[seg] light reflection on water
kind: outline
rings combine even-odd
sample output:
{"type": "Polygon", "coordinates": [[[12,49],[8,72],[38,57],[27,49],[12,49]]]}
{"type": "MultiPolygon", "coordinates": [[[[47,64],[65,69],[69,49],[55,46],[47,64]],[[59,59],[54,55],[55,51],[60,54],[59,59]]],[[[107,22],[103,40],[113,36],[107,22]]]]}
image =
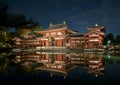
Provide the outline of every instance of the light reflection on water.
{"type": "MultiPolygon", "coordinates": [[[[96,53],[91,53],[93,52],[87,53],[74,52],[68,53],[49,52],[17,52],[19,53],[14,53],[15,55],[16,56],[12,59],[3,59],[6,63],[0,63],[0,70],[1,75],[0,79],[14,79],[23,81],[32,80],[27,82],[37,81],[36,82],[43,80],[41,81],[55,81],[74,82],[80,82],[84,83],[86,82],[90,83],[92,82],[101,84],[104,83],[110,83],[110,84],[114,82],[115,83],[114,81],[118,81],[120,78],[120,57],[115,56],[111,56],[110,54],[96,53]],[[2,74],[2,70],[8,73],[6,74],[8,75],[2,75],[6,73],[3,72],[2,74]]],[[[0,55],[2,56],[4,55],[0,55]]],[[[2,59],[1,57],[0,58],[2,59]]]]}

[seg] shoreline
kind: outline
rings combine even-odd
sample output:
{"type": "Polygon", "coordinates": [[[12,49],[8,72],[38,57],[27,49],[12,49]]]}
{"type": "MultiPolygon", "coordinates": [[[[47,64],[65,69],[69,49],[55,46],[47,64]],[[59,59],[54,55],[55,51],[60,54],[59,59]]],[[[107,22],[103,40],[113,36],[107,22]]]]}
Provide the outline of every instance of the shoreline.
{"type": "Polygon", "coordinates": [[[71,49],[67,48],[63,49],[53,48],[55,49],[52,48],[50,49],[12,49],[13,52],[20,52],[24,51],[29,52],[38,52],[36,51],[41,52],[66,52],[64,53],[71,52],[105,52],[105,50],[103,49],[71,49]]]}

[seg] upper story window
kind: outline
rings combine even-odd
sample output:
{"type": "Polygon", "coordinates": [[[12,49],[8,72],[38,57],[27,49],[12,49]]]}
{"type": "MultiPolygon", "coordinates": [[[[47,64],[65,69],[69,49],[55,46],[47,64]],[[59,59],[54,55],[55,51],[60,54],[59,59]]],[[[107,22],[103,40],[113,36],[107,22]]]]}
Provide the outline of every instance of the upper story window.
{"type": "Polygon", "coordinates": [[[60,32],[58,32],[57,35],[62,35],[62,33],[60,32]]]}
{"type": "Polygon", "coordinates": [[[49,33],[46,33],[46,36],[49,36],[49,33]]]}
{"type": "Polygon", "coordinates": [[[52,32],[51,35],[56,35],[56,32],[52,32]]]}
{"type": "Polygon", "coordinates": [[[100,29],[96,29],[96,31],[100,31],[100,29]]]}
{"type": "Polygon", "coordinates": [[[95,37],[99,35],[96,34],[90,34],[89,37],[95,37]]]}

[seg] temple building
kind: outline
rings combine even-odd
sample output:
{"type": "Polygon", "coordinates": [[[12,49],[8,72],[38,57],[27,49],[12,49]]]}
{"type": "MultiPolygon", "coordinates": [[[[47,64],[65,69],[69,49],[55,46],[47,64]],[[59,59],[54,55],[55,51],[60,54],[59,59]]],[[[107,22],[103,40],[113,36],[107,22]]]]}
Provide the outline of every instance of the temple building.
{"type": "Polygon", "coordinates": [[[103,42],[105,35],[104,31],[105,33],[105,27],[101,26],[100,27],[97,23],[95,26],[91,27],[88,28],[88,33],[84,34],[85,37],[88,37],[87,43],[87,47],[90,48],[98,48],[102,47],[103,42]]]}
{"type": "Polygon", "coordinates": [[[41,45],[44,46],[66,46],[67,40],[67,36],[71,35],[72,34],[77,34],[77,32],[70,30],[67,26],[65,21],[61,24],[55,24],[55,25],[51,23],[50,24],[48,28],[44,30],[40,31],[35,31],[38,33],[43,35],[44,36],[40,39],[41,41],[41,45]]]}
{"type": "Polygon", "coordinates": [[[54,24],[50,23],[49,27],[45,29],[41,30],[34,31],[34,32],[43,36],[39,37],[34,34],[33,33],[28,27],[24,26],[20,28],[22,30],[22,34],[21,32],[20,36],[16,36],[13,40],[15,44],[15,48],[26,49],[43,49],[53,48],[53,47],[58,49],[59,48],[63,48],[65,49],[67,47],[71,49],[77,49],[94,48],[100,48],[104,47],[102,46],[105,35],[104,30],[105,32],[105,28],[103,26],[99,26],[97,23],[95,26],[91,27],[88,28],[88,32],[84,34],[80,34],[77,32],[69,29],[67,26],[66,22],[65,21],[61,24],[54,24]]]}
{"type": "Polygon", "coordinates": [[[87,40],[88,42],[88,37],[86,37],[82,34],[72,34],[74,35],[69,35],[68,38],[68,47],[71,49],[76,49],[83,50],[81,49],[86,48],[87,40]]]}
{"type": "Polygon", "coordinates": [[[104,30],[105,32],[105,28],[103,26],[99,26],[97,23],[95,26],[91,27],[88,28],[88,32],[84,34],[76,34],[70,35],[68,36],[69,40],[69,44],[71,49],[75,49],[75,48],[79,49],[88,48],[102,48],[103,42],[105,35],[104,30]]]}
{"type": "Polygon", "coordinates": [[[39,46],[40,46],[40,39],[34,34],[32,32],[31,28],[28,26],[22,26],[18,28],[17,27],[17,31],[19,35],[13,38],[13,42],[15,43],[14,48],[21,49],[33,49],[39,46]]]}

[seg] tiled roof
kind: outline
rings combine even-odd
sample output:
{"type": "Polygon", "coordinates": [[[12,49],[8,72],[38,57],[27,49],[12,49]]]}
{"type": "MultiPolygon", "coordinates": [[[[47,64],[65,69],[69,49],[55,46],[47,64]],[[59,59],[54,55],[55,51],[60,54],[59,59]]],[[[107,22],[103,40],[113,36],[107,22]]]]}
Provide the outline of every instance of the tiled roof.
{"type": "Polygon", "coordinates": [[[62,27],[67,27],[66,24],[57,24],[55,25],[50,25],[48,28],[48,30],[55,29],[64,28],[62,27]]]}
{"type": "MultiPolygon", "coordinates": [[[[68,29],[68,28],[65,21],[63,23],[59,24],[54,24],[50,23],[49,27],[43,30],[40,30],[42,31],[40,32],[45,31],[58,30],[62,28],[67,28],[67,32],[68,31],[72,33],[76,33],[78,32],[68,29]]],[[[37,32],[37,31],[36,30],[36,32],[37,32]]]]}
{"type": "Polygon", "coordinates": [[[104,29],[104,26],[101,26],[97,24],[96,25],[88,28],[88,30],[99,29],[104,29]]]}

